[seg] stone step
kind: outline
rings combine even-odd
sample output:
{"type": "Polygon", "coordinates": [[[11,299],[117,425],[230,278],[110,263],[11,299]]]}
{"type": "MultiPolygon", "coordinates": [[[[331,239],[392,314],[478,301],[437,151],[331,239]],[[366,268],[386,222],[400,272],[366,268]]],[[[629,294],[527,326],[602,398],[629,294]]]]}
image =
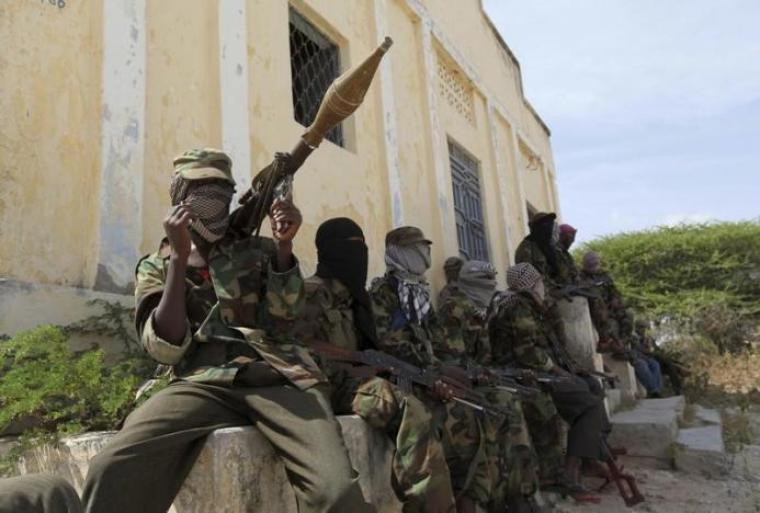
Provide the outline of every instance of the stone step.
{"type": "Polygon", "coordinates": [[[672,446],[678,434],[678,423],[683,414],[685,403],[683,396],[677,396],[672,398],[660,399],[647,399],[640,401],[633,410],[622,411],[611,416],[612,430],[609,441],[611,445],[627,447],[628,455],[653,458],[668,461],[672,460],[672,446]]]}
{"type": "Polygon", "coordinates": [[[608,354],[603,354],[603,360],[604,366],[608,369],[611,374],[617,376],[618,380],[617,388],[621,391],[623,401],[631,401],[641,397],[638,389],[638,385],[633,367],[627,361],[623,361],[613,358],[608,354]]]}
{"type": "MultiPolygon", "coordinates": [[[[258,429],[248,426],[216,430],[209,436],[196,463],[175,500],[169,513],[233,513],[245,511],[257,511],[271,513],[297,513],[295,498],[282,464],[271,446],[258,429]]],[[[385,434],[371,428],[357,416],[338,416],[352,463],[360,475],[360,484],[367,500],[372,502],[379,513],[396,513],[402,510],[390,485],[393,445],[385,434]]],[[[87,434],[63,440],[58,447],[43,447],[31,451],[20,465],[21,473],[49,472],[67,479],[80,493],[87,471],[89,460],[102,449],[112,436],[112,431],[87,434]]]]}
{"type": "Polygon", "coordinates": [[[725,452],[721,423],[696,427],[680,429],[675,445],[674,458],[675,468],[690,475],[699,475],[709,478],[715,478],[724,476],[730,471],[730,460],[725,452]]]}
{"type": "Polygon", "coordinates": [[[622,395],[620,389],[608,389],[605,391],[606,399],[606,406],[608,415],[611,415],[617,411],[621,404],[622,400],[622,395]]]}

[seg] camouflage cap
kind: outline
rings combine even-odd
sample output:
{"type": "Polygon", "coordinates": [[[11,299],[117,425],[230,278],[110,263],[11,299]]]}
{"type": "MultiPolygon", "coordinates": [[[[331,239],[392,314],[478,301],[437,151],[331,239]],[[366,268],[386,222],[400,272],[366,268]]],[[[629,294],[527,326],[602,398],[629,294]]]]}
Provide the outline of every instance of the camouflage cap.
{"type": "Polygon", "coordinates": [[[175,158],[173,162],[175,172],[185,179],[190,180],[213,179],[213,178],[225,180],[234,186],[235,182],[231,172],[232,162],[229,156],[220,150],[209,148],[202,148],[200,149],[192,149],[175,158]]]}
{"type": "Polygon", "coordinates": [[[554,213],[538,212],[531,216],[529,221],[529,225],[535,225],[545,221],[552,220],[552,221],[556,220],[556,214],[554,213]]]}
{"type": "Polygon", "coordinates": [[[392,245],[399,246],[407,246],[422,242],[428,244],[432,244],[432,241],[425,238],[423,233],[419,228],[411,226],[402,226],[394,229],[387,233],[385,240],[386,246],[392,245]]]}
{"type": "Polygon", "coordinates": [[[464,261],[459,257],[453,256],[455,257],[450,257],[445,260],[444,265],[444,270],[448,270],[457,271],[457,272],[462,268],[464,261]]]}

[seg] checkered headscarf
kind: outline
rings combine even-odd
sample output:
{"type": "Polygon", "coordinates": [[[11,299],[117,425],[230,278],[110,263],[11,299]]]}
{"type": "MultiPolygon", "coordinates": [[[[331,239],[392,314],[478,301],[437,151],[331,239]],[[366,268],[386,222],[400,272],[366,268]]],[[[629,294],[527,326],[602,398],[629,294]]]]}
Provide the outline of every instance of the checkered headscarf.
{"type": "Polygon", "coordinates": [[[220,180],[206,181],[200,182],[183,178],[179,173],[175,173],[172,178],[170,191],[172,206],[184,203],[189,206],[196,218],[191,224],[191,228],[195,231],[204,239],[209,242],[214,242],[222,238],[226,231],[229,224],[229,207],[235,188],[230,184],[220,180]]]}
{"type": "Polygon", "coordinates": [[[520,291],[531,290],[542,277],[541,273],[530,263],[523,262],[510,267],[507,271],[507,284],[509,288],[508,291],[500,292],[494,301],[500,307],[504,306],[508,307],[513,305],[517,302],[520,291]]]}

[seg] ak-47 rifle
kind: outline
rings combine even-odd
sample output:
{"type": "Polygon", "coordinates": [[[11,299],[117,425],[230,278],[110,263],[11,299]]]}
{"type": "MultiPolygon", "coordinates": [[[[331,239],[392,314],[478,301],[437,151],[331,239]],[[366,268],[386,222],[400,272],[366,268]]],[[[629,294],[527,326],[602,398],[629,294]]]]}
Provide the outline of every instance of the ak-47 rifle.
{"type": "Polygon", "coordinates": [[[570,300],[575,296],[585,297],[591,299],[595,299],[600,297],[600,293],[596,288],[597,284],[595,283],[590,285],[586,285],[570,284],[557,289],[555,291],[553,295],[560,298],[565,298],[570,300]]]}
{"type": "Polygon", "coordinates": [[[383,43],[363,62],[339,77],[330,85],[321,102],[313,123],[307,128],[290,153],[277,153],[272,163],[262,170],[254,177],[251,187],[240,198],[241,207],[236,210],[232,222],[243,229],[258,235],[262,223],[275,199],[286,199],[292,191],[293,175],[303,164],[306,159],[319,145],[328,131],[351,115],[361,104],[382,58],[394,42],[387,36],[383,43]]]}
{"type": "Polygon", "coordinates": [[[604,453],[605,462],[609,470],[609,475],[598,491],[601,491],[613,481],[614,481],[622,498],[627,507],[632,507],[646,500],[639,490],[634,476],[625,472],[624,466],[618,466],[616,459],[607,441],[603,438],[602,441],[602,449],[604,453]]]}
{"type": "Polygon", "coordinates": [[[575,374],[585,374],[599,378],[606,382],[610,388],[615,388],[619,382],[619,378],[615,375],[591,369],[582,368],[567,351],[563,344],[555,337],[549,337],[551,349],[558,365],[568,371],[575,374]]]}
{"type": "Polygon", "coordinates": [[[418,385],[428,389],[433,389],[437,382],[443,382],[453,393],[452,400],[484,413],[500,416],[508,416],[509,412],[490,404],[483,395],[472,389],[472,385],[467,379],[467,375],[463,374],[464,379],[457,375],[464,372],[458,369],[434,368],[427,368],[423,369],[380,351],[372,349],[357,351],[346,349],[329,343],[316,341],[310,343],[309,347],[319,355],[329,360],[367,366],[373,368],[376,374],[387,373],[391,375],[398,386],[406,392],[411,392],[413,385],[418,385]]]}
{"type": "Polygon", "coordinates": [[[470,381],[477,382],[485,378],[485,382],[492,385],[518,395],[523,398],[528,399],[535,397],[540,391],[540,389],[517,382],[524,377],[513,374],[507,372],[503,372],[499,369],[486,368],[475,366],[468,366],[467,370],[467,374],[470,381]]]}

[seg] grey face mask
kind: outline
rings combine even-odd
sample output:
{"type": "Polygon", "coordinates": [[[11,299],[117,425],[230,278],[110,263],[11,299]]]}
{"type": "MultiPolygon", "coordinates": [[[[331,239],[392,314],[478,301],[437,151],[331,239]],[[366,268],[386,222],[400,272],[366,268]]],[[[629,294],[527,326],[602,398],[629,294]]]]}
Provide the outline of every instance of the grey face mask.
{"type": "Polygon", "coordinates": [[[424,279],[425,272],[430,268],[431,262],[430,248],[429,244],[423,243],[418,243],[410,246],[401,246],[389,245],[386,249],[385,261],[388,269],[394,272],[404,279],[414,281],[420,281],[424,279]]]}

